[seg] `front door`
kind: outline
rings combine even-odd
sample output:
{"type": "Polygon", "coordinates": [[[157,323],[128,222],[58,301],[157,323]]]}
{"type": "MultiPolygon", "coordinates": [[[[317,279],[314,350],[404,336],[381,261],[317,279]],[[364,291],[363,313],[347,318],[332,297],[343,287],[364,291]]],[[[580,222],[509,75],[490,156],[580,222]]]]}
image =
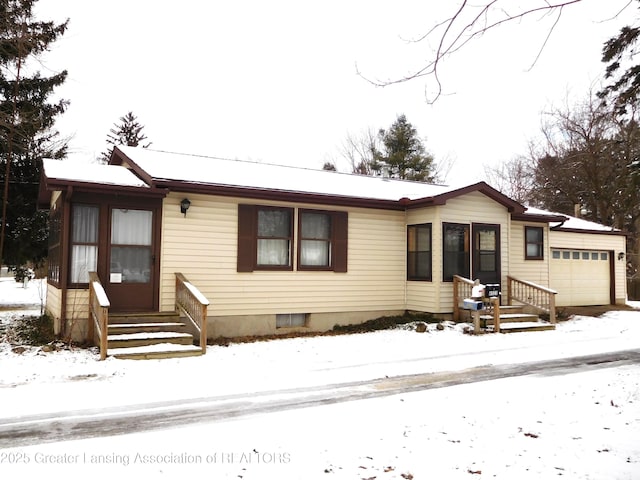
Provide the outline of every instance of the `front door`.
{"type": "Polygon", "coordinates": [[[155,210],[133,209],[111,207],[110,212],[110,222],[108,252],[108,270],[105,286],[114,311],[151,311],[156,308],[155,293],[156,278],[154,240],[155,210]]]}
{"type": "Polygon", "coordinates": [[[472,279],[479,279],[482,284],[499,284],[501,276],[500,271],[500,226],[493,224],[473,224],[472,228],[473,232],[473,243],[472,264],[473,266],[472,279]]]}

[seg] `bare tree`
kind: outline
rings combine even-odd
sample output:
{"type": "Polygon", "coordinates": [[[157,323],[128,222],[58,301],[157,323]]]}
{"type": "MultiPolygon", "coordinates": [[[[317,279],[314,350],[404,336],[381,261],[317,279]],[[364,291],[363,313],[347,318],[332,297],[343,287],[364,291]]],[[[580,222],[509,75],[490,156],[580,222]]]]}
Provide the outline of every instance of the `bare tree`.
{"type": "MultiPolygon", "coordinates": [[[[617,227],[630,233],[630,239],[636,239],[640,216],[640,179],[633,175],[632,163],[640,153],[640,126],[635,118],[620,118],[612,107],[602,103],[593,94],[580,105],[548,111],[543,128],[544,144],[536,154],[537,161],[534,170],[532,198],[542,206],[562,213],[573,214],[575,204],[586,210],[586,219],[617,227]]],[[[635,249],[631,243],[630,248],[635,249]]]]}
{"type": "Polygon", "coordinates": [[[467,0],[463,0],[449,18],[439,22],[424,34],[410,41],[414,43],[427,43],[435,46],[435,50],[419,68],[400,78],[385,81],[371,79],[358,72],[366,80],[378,86],[386,86],[425,77],[432,77],[436,84],[435,98],[428,99],[429,104],[435,102],[442,93],[442,86],[439,76],[439,68],[442,61],[447,57],[459,51],[469,43],[488,32],[508,23],[519,21],[526,17],[537,15],[542,16],[551,16],[552,23],[533,63],[534,66],[562,16],[565,8],[583,0],[558,0],[554,2],[547,0],[532,0],[524,3],[528,6],[521,7],[521,1],[516,5],[508,0],[488,0],[478,3],[472,3],[467,0]]]}
{"type": "Polygon", "coordinates": [[[526,205],[530,203],[531,192],[533,185],[533,170],[532,166],[534,162],[531,157],[518,156],[495,166],[485,166],[485,177],[487,182],[502,193],[522,204],[526,205]]]}
{"type": "Polygon", "coordinates": [[[349,162],[351,172],[363,175],[374,175],[372,165],[374,161],[375,152],[379,150],[379,139],[377,134],[373,129],[369,128],[358,134],[348,134],[343,143],[340,152],[341,156],[349,162]]]}

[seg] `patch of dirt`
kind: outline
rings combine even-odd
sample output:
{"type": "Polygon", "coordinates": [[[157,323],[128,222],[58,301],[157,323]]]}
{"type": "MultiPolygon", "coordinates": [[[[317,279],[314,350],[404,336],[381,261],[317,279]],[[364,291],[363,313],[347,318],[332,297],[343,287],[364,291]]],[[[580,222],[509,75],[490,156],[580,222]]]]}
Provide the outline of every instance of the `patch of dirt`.
{"type": "Polygon", "coordinates": [[[598,317],[610,311],[632,311],[636,310],[627,305],[604,305],[600,306],[569,307],[557,307],[557,315],[559,320],[567,320],[574,315],[585,316],[598,317]]]}

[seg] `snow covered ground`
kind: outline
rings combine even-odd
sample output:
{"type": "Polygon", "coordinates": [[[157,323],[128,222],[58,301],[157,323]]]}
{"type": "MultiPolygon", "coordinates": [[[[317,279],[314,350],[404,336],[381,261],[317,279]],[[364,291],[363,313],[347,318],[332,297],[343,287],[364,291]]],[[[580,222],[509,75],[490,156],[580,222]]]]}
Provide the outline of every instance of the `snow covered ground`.
{"type": "MultiPolygon", "coordinates": [[[[186,474],[208,479],[490,479],[640,479],[640,365],[589,366],[568,374],[537,374],[270,413],[248,415],[149,432],[131,430],[130,434],[0,449],[0,478],[47,476],[77,478],[185,478],[186,474]]],[[[205,357],[139,361],[108,359],[101,363],[94,352],[78,349],[49,352],[33,347],[17,355],[7,343],[0,344],[0,426],[22,421],[15,418],[36,415],[55,417],[60,412],[142,405],[153,402],[236,397],[252,405],[251,396],[265,391],[277,396],[286,390],[419,373],[455,371],[479,366],[509,364],[640,348],[640,303],[634,311],[609,312],[600,318],[579,317],[560,323],[555,331],[503,335],[467,336],[458,325],[422,333],[401,329],[353,335],[293,339],[209,347],[205,357]]],[[[38,314],[42,288],[39,281],[31,282],[26,289],[7,279],[0,279],[0,305],[12,305],[12,310],[0,312],[0,324],[19,314],[38,314]]]]}

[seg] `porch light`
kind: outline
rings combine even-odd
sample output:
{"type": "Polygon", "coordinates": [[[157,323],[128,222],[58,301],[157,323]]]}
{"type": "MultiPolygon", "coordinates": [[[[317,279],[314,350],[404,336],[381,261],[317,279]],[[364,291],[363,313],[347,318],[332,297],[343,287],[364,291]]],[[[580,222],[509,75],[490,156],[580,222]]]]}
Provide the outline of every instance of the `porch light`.
{"type": "Polygon", "coordinates": [[[184,198],[180,203],[180,210],[182,214],[186,217],[186,213],[189,208],[191,204],[190,200],[188,198],[184,198]]]}

